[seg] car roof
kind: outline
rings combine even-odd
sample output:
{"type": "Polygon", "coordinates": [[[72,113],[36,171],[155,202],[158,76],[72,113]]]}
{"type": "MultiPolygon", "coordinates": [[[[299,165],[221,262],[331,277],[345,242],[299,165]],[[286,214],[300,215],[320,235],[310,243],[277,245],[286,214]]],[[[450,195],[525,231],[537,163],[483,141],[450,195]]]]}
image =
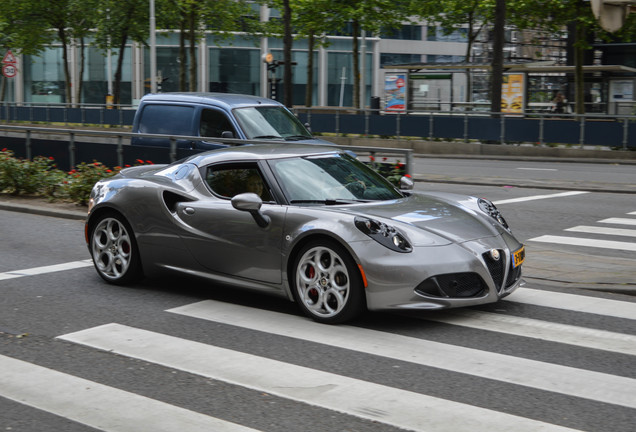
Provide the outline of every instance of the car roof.
{"type": "Polygon", "coordinates": [[[282,106],[282,104],[274,100],[263,97],[250,95],[225,93],[203,92],[169,92],[167,93],[148,94],[142,97],[142,102],[152,101],[155,102],[183,102],[199,104],[203,105],[220,106],[228,109],[259,105],[282,106]]]}
{"type": "Polygon", "coordinates": [[[336,147],[315,145],[299,144],[282,144],[262,144],[237,146],[214,150],[194,155],[181,162],[184,163],[191,163],[198,166],[203,166],[217,162],[252,161],[279,159],[294,157],[299,157],[343,153],[344,151],[336,147]]]}

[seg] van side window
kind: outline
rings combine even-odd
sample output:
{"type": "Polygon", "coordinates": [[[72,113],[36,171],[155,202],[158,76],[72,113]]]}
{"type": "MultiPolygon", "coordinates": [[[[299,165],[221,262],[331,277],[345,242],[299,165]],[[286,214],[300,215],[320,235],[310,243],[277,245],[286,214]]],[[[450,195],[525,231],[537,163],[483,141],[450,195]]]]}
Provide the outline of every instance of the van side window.
{"type": "Polygon", "coordinates": [[[150,104],[143,107],[142,118],[140,125],[139,132],[143,133],[173,135],[190,135],[194,108],[193,107],[174,105],[154,105],[150,104]]]}
{"type": "Polygon", "coordinates": [[[222,137],[222,133],[227,131],[232,132],[234,137],[238,138],[235,130],[227,116],[222,111],[210,109],[203,109],[201,115],[201,122],[199,130],[200,136],[205,137],[213,137],[220,138],[222,137]]]}

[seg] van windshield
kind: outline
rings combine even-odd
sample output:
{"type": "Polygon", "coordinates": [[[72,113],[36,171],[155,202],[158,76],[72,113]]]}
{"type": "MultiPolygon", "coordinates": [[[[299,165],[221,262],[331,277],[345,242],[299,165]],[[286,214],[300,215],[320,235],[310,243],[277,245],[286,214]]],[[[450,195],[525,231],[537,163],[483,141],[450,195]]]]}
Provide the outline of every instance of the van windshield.
{"type": "Polygon", "coordinates": [[[258,107],[250,107],[234,109],[235,115],[245,134],[248,139],[276,139],[295,140],[312,139],[311,135],[298,119],[290,112],[283,107],[275,106],[262,106],[258,107]]]}

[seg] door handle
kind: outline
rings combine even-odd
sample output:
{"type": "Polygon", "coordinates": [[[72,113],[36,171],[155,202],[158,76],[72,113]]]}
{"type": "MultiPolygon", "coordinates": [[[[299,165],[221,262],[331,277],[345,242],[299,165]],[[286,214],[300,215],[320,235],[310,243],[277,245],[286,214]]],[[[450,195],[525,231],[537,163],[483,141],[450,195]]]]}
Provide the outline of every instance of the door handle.
{"type": "Polygon", "coordinates": [[[193,215],[195,212],[194,208],[190,207],[185,207],[183,211],[185,214],[189,215],[193,215]]]}

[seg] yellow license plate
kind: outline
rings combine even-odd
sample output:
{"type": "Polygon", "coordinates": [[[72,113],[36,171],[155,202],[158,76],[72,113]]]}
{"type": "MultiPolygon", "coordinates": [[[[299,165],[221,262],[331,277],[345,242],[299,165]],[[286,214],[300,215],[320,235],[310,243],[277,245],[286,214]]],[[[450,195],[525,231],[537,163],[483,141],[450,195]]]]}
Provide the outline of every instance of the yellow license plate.
{"type": "Polygon", "coordinates": [[[513,253],[513,267],[515,268],[519,266],[524,262],[525,258],[525,247],[522,246],[522,248],[518,250],[513,253]]]}

